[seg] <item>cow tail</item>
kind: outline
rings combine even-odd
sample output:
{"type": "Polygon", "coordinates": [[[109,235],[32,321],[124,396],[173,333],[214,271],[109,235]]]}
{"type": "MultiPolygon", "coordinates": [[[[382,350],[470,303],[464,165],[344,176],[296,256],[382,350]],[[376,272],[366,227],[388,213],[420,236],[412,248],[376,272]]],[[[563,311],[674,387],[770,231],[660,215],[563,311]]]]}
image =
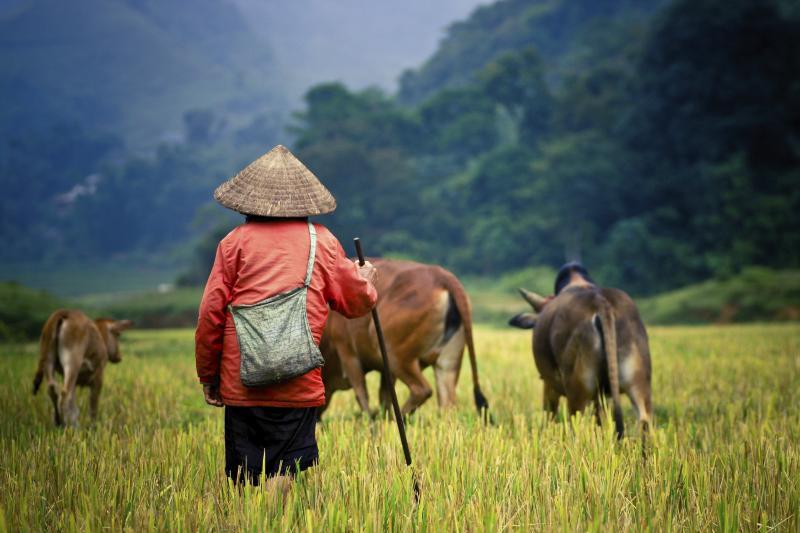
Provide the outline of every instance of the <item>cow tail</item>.
{"type": "Polygon", "coordinates": [[[601,341],[607,363],[609,385],[610,387],[613,405],[613,414],[617,438],[622,439],[624,432],[624,425],[620,397],[617,343],[615,318],[613,310],[609,302],[600,296],[599,301],[597,319],[599,317],[601,341]]]}
{"type": "Polygon", "coordinates": [[[492,422],[492,417],[488,414],[489,404],[480,387],[477,363],[473,337],[470,304],[466,293],[460,282],[451,273],[447,272],[445,277],[446,281],[446,288],[452,298],[462,322],[464,330],[466,344],[470,361],[473,383],[474,400],[477,409],[481,416],[487,416],[488,420],[492,422]]]}
{"type": "Polygon", "coordinates": [[[57,354],[57,344],[61,326],[63,321],[66,317],[65,312],[57,312],[51,316],[45,324],[40,339],[40,356],[37,370],[34,376],[32,394],[37,394],[44,377],[44,372],[47,367],[54,365],[57,354]]]}

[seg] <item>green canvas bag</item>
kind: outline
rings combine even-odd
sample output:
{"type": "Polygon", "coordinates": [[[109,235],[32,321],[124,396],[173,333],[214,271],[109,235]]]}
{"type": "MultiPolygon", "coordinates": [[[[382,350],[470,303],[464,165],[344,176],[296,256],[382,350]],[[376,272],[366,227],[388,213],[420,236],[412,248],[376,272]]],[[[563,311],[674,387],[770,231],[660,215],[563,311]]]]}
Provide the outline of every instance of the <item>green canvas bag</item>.
{"type": "Polygon", "coordinates": [[[275,384],[302,375],[315,368],[323,366],[324,361],[311,333],[307,315],[307,292],[312,276],[316,247],[316,232],[314,226],[308,222],[311,243],[304,286],[273,296],[255,304],[229,306],[233,317],[241,355],[240,376],[242,383],[248,387],[261,387],[275,384]]]}

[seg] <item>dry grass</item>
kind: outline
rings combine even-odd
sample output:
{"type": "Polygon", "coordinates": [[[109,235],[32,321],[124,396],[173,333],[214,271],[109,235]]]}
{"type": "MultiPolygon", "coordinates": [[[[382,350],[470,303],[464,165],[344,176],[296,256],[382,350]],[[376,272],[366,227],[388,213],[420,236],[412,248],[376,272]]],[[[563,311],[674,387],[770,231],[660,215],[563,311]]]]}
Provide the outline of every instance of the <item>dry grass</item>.
{"type": "MultiPolygon", "coordinates": [[[[459,408],[440,414],[431,400],[410,422],[409,436],[424,495],[418,508],[412,505],[411,486],[394,427],[386,422],[372,423],[357,415],[351,392],[338,393],[318,433],[322,464],[299,479],[284,507],[272,505],[259,489],[235,495],[223,479],[222,411],[205,407],[194,375],[191,331],[140,331],[127,334],[122,364],[108,368],[99,424],[67,432],[50,427],[50,404],[44,395],[32,397],[29,390],[36,359],[34,345],[1,346],[0,389],[0,530],[268,530],[584,530],[800,530],[800,325],[753,326],[652,329],[656,430],[649,457],[643,462],[635,434],[617,445],[609,428],[598,429],[588,415],[578,418],[573,425],[546,422],[541,411],[541,386],[531,358],[527,332],[479,327],[477,337],[482,381],[498,425],[484,428],[473,412],[467,364],[459,392],[459,408]]],[[[87,423],[87,397],[81,393],[82,422],[87,423]]],[[[626,409],[628,427],[633,428],[633,413],[626,409]]],[[[371,376],[374,397],[378,376],[371,376]]]]}

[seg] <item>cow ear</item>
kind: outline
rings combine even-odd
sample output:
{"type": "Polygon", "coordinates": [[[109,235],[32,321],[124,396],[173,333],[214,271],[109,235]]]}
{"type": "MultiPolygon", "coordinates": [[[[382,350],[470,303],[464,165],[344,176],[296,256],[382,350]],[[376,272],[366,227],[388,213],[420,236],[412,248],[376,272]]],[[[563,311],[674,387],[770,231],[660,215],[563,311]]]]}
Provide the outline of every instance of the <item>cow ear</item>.
{"type": "Polygon", "coordinates": [[[114,321],[111,326],[111,329],[116,332],[121,332],[130,328],[133,326],[133,322],[130,320],[120,320],[118,321],[114,321]]]}
{"type": "Polygon", "coordinates": [[[511,318],[508,323],[509,325],[523,329],[531,329],[535,328],[538,315],[531,313],[519,313],[519,314],[511,318]]]}

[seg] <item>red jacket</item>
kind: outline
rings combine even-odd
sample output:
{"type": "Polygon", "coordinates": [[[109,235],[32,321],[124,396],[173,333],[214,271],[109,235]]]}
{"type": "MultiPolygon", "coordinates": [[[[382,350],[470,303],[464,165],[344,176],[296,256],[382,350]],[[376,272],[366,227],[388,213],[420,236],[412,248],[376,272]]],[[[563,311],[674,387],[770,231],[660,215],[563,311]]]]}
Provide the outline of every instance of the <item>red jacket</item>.
{"type": "MultiPolygon", "coordinates": [[[[221,396],[225,405],[248,406],[308,407],[325,405],[325,395],[320,368],[315,369],[303,375],[275,385],[261,388],[247,388],[241,382],[239,373],[240,357],[234,322],[227,305],[254,304],[269,297],[303,285],[306,271],[310,241],[306,219],[287,219],[270,221],[249,221],[236,228],[221,241],[217,249],[216,258],[201,301],[196,336],[196,365],[201,383],[219,383],[221,396]]],[[[324,226],[315,223],[317,234],[317,247],[311,283],[307,295],[308,322],[315,341],[319,344],[330,307],[348,317],[362,316],[370,311],[377,301],[377,293],[373,286],[358,275],[357,268],[347,256],[335,236],[324,226]]]]}

